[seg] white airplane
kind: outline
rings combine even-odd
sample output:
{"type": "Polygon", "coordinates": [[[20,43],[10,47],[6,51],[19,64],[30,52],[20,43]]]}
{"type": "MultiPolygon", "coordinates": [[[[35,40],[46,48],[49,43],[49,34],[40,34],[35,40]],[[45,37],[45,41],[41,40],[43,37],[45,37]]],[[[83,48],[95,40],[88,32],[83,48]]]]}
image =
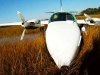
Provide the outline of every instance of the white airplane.
{"type": "Polygon", "coordinates": [[[63,66],[70,66],[72,62],[77,55],[79,48],[79,47],[81,43],[82,36],[81,33],[82,31],[86,32],[86,26],[84,25],[100,25],[100,19],[98,18],[91,18],[89,15],[85,14],[83,15],[87,17],[85,20],[76,20],[75,16],[72,14],[67,12],[63,12],[61,8],[61,11],[59,12],[57,12],[52,15],[49,20],[48,26],[46,32],[46,42],[48,50],[51,56],[54,60],[56,64],[59,67],[57,68],[61,68],[63,66]],[[82,25],[81,30],[78,24],[82,25]]]}
{"type": "MultiPolygon", "coordinates": [[[[46,35],[45,33],[47,47],[50,54],[54,61],[58,67],[59,69],[63,66],[69,66],[69,68],[71,64],[77,54],[79,50],[79,45],[80,47],[82,37],[81,32],[81,31],[85,31],[85,26],[83,26],[80,30],[80,26],[79,28],[78,24],[83,25],[88,25],[86,24],[90,25],[93,24],[91,25],[95,24],[94,25],[98,23],[99,25],[100,19],[96,20],[96,21],[92,18],[86,14],[84,14],[87,18],[84,20],[76,20],[76,18],[73,14],[66,12],[65,13],[62,9],[62,5],[61,0],[60,0],[61,6],[61,10],[59,12],[53,13],[49,20],[48,22],[48,20],[45,22],[42,23],[47,24],[48,24],[48,26],[46,30],[46,35]]],[[[19,11],[17,12],[22,21],[22,25],[24,28],[24,30],[21,37],[21,41],[23,39],[25,31],[28,27],[29,30],[31,26],[32,27],[33,25],[33,29],[35,27],[40,27],[44,25],[39,24],[41,25],[35,25],[36,22],[34,21],[35,22],[31,21],[25,21],[25,20],[19,11]]],[[[15,23],[13,23],[10,25],[14,24],[15,26],[15,23]]],[[[1,27],[3,25],[1,24],[0,24],[1,27]]]]}

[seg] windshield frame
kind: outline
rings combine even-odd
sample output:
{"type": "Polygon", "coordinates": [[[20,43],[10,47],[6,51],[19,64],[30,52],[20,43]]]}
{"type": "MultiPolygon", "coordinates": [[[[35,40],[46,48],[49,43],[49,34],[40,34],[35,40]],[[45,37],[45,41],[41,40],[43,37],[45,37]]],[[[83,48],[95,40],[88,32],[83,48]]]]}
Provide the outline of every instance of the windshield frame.
{"type": "MultiPolygon", "coordinates": [[[[52,14],[52,15],[49,20],[49,24],[51,22],[56,22],[51,19],[54,17],[54,15],[61,14],[71,15],[73,19],[72,21],[77,22],[76,19],[76,18],[73,14],[66,12],[59,12],[52,14]]],[[[57,20],[59,21],[67,21],[67,17],[66,20],[65,19],[63,20],[57,20]]]]}

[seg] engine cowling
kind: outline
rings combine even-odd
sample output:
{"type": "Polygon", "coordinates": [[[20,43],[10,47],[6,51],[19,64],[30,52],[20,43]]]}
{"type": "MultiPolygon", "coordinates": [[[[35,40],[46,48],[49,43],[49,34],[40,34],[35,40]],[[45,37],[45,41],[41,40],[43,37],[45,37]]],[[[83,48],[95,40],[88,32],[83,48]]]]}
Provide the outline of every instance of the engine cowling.
{"type": "Polygon", "coordinates": [[[35,23],[33,22],[25,22],[23,23],[22,21],[22,27],[26,28],[27,29],[34,29],[38,27],[35,27],[35,23]]]}

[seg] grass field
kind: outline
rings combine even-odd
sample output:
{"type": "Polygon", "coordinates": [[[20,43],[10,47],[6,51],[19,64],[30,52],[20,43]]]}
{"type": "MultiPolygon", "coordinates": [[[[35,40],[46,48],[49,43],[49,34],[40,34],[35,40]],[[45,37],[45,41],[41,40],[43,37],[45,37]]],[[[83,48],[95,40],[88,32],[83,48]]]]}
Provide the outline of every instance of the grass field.
{"type": "MultiPolygon", "coordinates": [[[[88,26],[87,31],[87,35],[83,32],[82,31],[83,38],[79,54],[78,55],[69,69],[68,71],[67,69],[61,70],[61,69],[59,70],[57,66],[55,64],[53,60],[49,54],[46,46],[45,37],[45,31],[43,32],[41,32],[39,28],[35,30],[27,30],[26,34],[30,34],[30,33],[34,36],[38,35],[35,33],[38,33],[39,35],[40,36],[34,39],[25,39],[22,41],[15,40],[11,42],[4,42],[0,43],[0,75],[100,75],[100,50],[100,27],[98,26],[88,26]]],[[[20,36],[23,30],[20,26],[18,26],[14,27],[0,28],[0,38],[4,38],[4,37],[8,38],[9,37],[13,37],[20,36]]]]}
{"type": "MultiPolygon", "coordinates": [[[[21,36],[22,32],[23,32],[23,28],[20,26],[13,26],[11,27],[6,27],[0,28],[0,38],[5,38],[14,37],[21,36]]],[[[35,29],[33,30],[34,29],[26,30],[25,34],[35,34],[39,32],[40,28],[35,29]]]]}
{"type": "MultiPolygon", "coordinates": [[[[97,15],[88,15],[91,16],[93,18],[100,18],[100,14],[95,14],[97,15]]],[[[87,17],[83,16],[76,16],[77,19],[85,19],[87,17]]]]}

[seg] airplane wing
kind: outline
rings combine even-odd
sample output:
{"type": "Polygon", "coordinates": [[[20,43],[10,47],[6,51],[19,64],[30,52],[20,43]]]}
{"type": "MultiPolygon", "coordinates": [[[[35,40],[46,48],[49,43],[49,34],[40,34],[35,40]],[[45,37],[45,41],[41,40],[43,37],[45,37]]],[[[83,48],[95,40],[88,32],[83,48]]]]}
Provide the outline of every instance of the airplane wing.
{"type": "Polygon", "coordinates": [[[86,24],[86,21],[82,19],[83,20],[77,20],[77,23],[80,24],[86,24]]]}
{"type": "Polygon", "coordinates": [[[93,18],[86,14],[83,15],[87,18],[83,20],[84,19],[80,20],[77,20],[77,23],[80,25],[87,25],[85,24],[90,25],[100,25],[100,18],[93,18]]]}
{"type": "Polygon", "coordinates": [[[6,23],[0,24],[0,26],[13,26],[20,25],[25,28],[27,28],[31,26],[32,27],[38,27],[42,26],[38,24],[47,24],[47,22],[41,22],[41,21],[37,19],[25,20],[21,13],[18,11],[17,12],[17,13],[19,17],[22,21],[23,22],[18,22],[6,23]]]}
{"type": "Polygon", "coordinates": [[[0,28],[2,26],[13,26],[22,25],[22,22],[15,22],[11,23],[6,23],[0,24],[0,28]]]}
{"type": "Polygon", "coordinates": [[[83,15],[87,18],[85,19],[77,20],[78,25],[82,27],[80,27],[82,32],[83,30],[86,34],[87,36],[87,25],[93,25],[100,26],[100,18],[93,18],[86,14],[83,15]]]}
{"type": "MultiPolygon", "coordinates": [[[[34,23],[33,25],[35,26],[34,27],[40,27],[38,24],[42,24],[40,25],[45,24],[49,24],[47,22],[49,21],[42,21],[35,19],[30,19],[32,20],[27,20],[27,23],[32,24],[33,23],[34,23]],[[37,25],[35,25],[34,24],[36,24],[37,25]]],[[[0,27],[2,27],[5,26],[3,27],[10,26],[15,26],[22,25],[20,26],[25,27],[23,23],[24,22],[13,22],[9,23],[4,23],[0,24],[0,27]]]]}
{"type": "Polygon", "coordinates": [[[85,24],[89,25],[93,25],[100,26],[100,19],[98,18],[91,18],[94,20],[91,20],[88,18],[85,19],[77,20],[77,23],[80,25],[87,25],[85,24]]]}
{"type": "Polygon", "coordinates": [[[39,24],[43,25],[48,24],[48,21],[50,20],[41,20],[41,23],[39,24]]]}

